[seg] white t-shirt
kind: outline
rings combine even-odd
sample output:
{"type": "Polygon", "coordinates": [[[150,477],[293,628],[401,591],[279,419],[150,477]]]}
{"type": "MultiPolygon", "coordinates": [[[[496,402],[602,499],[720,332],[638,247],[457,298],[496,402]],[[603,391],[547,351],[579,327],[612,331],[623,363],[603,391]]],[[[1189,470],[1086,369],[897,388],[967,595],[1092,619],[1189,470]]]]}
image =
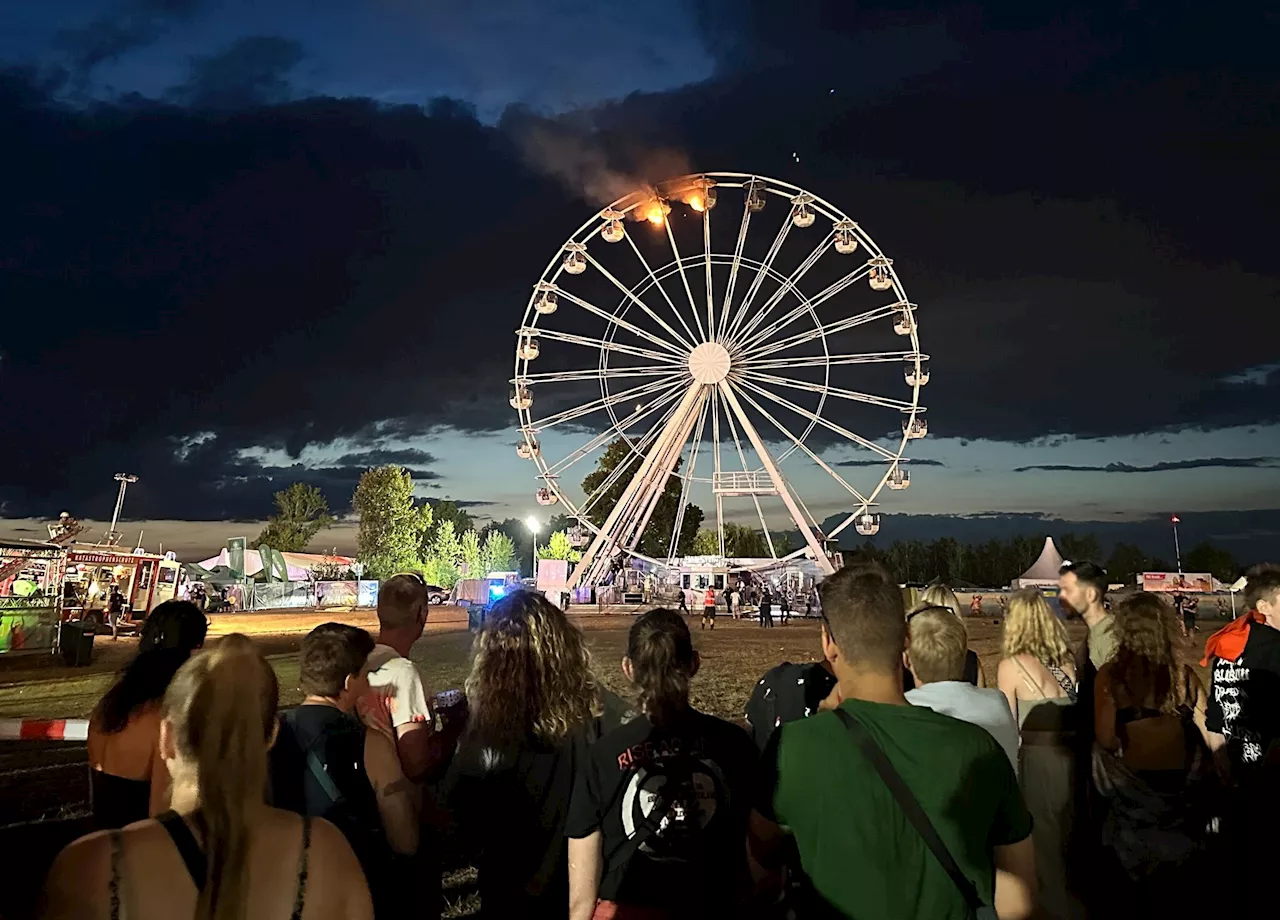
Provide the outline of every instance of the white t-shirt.
{"type": "Polygon", "coordinates": [[[411,722],[426,722],[430,729],[434,724],[434,714],[429,706],[421,677],[412,661],[400,655],[394,648],[378,643],[368,657],[367,662],[369,682],[372,688],[390,687],[392,703],[391,722],[397,728],[411,722]]]}
{"type": "Polygon", "coordinates": [[[925,707],[960,720],[981,726],[989,732],[1007,753],[1016,774],[1018,770],[1019,731],[1004,692],[993,688],[978,688],[965,681],[941,681],[918,686],[904,694],[909,704],[925,707]]]}

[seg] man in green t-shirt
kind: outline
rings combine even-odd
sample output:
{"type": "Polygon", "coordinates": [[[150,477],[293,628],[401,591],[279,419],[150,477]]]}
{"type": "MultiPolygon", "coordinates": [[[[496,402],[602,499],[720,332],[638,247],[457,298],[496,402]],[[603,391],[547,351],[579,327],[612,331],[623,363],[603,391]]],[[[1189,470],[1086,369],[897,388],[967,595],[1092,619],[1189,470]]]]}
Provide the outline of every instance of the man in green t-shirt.
{"type": "MultiPolygon", "coordinates": [[[[1029,917],[1034,902],[1035,868],[1030,819],[1008,757],[985,729],[906,702],[901,674],[907,633],[901,592],[883,576],[864,568],[840,570],[821,585],[823,652],[839,681],[823,708],[840,707],[864,726],[915,796],[950,853],[985,904],[994,904],[1001,918],[1029,917]]],[[[899,804],[834,712],[824,712],[782,726],[768,743],[762,761],[763,784],[750,824],[750,850],[758,872],[766,876],[778,870],[785,857],[785,834],[791,833],[809,889],[810,914],[903,920],[965,920],[971,915],[963,895],[900,808],[899,804]]]]}

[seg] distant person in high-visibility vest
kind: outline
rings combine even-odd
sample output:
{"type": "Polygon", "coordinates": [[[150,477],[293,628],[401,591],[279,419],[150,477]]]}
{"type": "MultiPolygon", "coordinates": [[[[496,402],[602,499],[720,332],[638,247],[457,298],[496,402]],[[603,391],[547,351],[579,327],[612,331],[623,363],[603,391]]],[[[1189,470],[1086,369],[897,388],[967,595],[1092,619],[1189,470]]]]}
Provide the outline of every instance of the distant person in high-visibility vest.
{"type": "Polygon", "coordinates": [[[716,597],[714,589],[709,586],[705,592],[704,601],[704,609],[701,624],[701,628],[706,629],[709,623],[711,630],[714,629],[716,613],[716,597]]]}

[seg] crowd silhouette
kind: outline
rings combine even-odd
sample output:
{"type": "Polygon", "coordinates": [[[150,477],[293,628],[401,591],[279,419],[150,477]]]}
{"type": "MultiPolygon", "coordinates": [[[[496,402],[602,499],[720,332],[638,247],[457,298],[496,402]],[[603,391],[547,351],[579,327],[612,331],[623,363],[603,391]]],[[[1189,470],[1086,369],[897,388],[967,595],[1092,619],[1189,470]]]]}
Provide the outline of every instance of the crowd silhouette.
{"type": "Polygon", "coordinates": [[[877,563],[854,561],[819,586],[821,632],[810,663],[782,663],[759,678],[738,725],[699,711],[690,700],[702,664],[686,615],[660,607],[634,619],[620,668],[632,690],[625,698],[606,690],[579,627],[542,595],[519,591],[495,604],[476,635],[466,691],[432,695],[409,652],[427,622],[428,598],[421,577],[398,574],[380,587],[378,636],[335,622],[316,627],[302,642],[297,665],[304,703],[281,713],[276,673],[248,637],[232,635],[203,651],[206,618],[193,603],[168,601],[146,621],[137,655],[92,713],[89,743],[98,831],[67,846],[50,869],[43,908],[46,918],[249,920],[441,916],[441,865],[461,860],[477,867],[482,917],[623,920],[742,917],[968,918],[1194,916],[1221,901],[1224,878],[1237,905],[1265,886],[1280,774],[1280,566],[1252,569],[1245,590],[1246,613],[1207,639],[1208,685],[1188,660],[1173,607],[1155,594],[1129,594],[1108,609],[1106,572],[1089,562],[1064,567],[1058,591],[1062,609],[1084,621],[1088,638],[1074,648],[1062,616],[1035,590],[1018,591],[1008,601],[994,686],[989,688],[953,591],[936,585],[908,612],[900,588],[877,563]]]}

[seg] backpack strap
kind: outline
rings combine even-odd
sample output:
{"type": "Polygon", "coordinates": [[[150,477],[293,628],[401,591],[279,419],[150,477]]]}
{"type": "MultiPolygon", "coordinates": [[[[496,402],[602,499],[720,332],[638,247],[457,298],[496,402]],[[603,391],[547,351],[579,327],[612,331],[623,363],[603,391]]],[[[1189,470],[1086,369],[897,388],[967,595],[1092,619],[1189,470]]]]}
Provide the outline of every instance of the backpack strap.
{"type": "Polygon", "coordinates": [[[989,906],[984,904],[974,885],[959,867],[916,798],[884,752],[861,723],[840,706],[833,710],[863,754],[875,769],[903,812],[960,892],[972,914],[980,915],[989,912],[989,906]]]}
{"type": "Polygon", "coordinates": [[[156,820],[165,829],[178,851],[197,890],[202,890],[206,882],[208,872],[206,855],[200,847],[189,827],[177,812],[170,810],[158,816],[156,820]]]}
{"type": "MultiPolygon", "coordinates": [[[[305,759],[309,771],[328,799],[331,807],[341,804],[345,798],[328,772],[325,764],[316,751],[317,744],[323,738],[313,738],[304,748],[305,759]]],[[[292,709],[282,714],[281,719],[289,728],[295,740],[300,740],[295,715],[297,709],[292,709]]]]}

